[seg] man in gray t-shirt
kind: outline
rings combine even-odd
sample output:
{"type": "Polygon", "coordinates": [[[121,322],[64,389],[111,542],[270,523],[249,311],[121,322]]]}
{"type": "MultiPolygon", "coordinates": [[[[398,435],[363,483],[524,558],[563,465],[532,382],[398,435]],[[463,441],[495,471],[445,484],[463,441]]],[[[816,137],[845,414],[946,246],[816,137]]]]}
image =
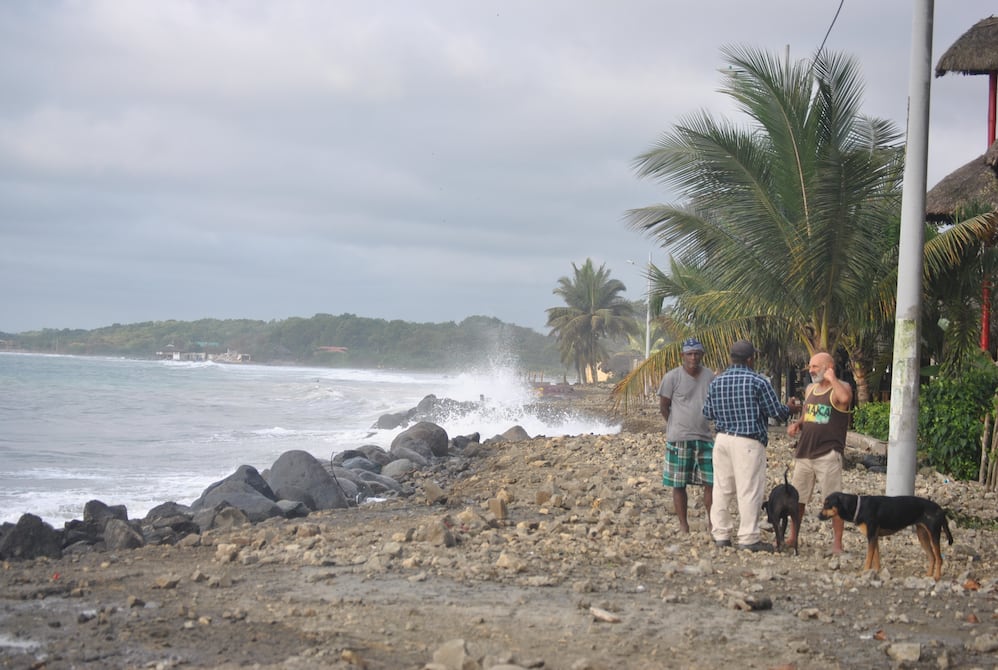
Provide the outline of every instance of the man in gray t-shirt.
{"type": "Polygon", "coordinates": [[[673,504],[683,533],[689,533],[687,513],[688,506],[687,485],[703,485],[703,503],[707,512],[708,528],[712,501],[713,473],[712,457],[713,445],[713,431],[702,410],[709,386],[714,376],[711,370],[701,365],[704,349],[701,343],[693,337],[682,343],[683,365],[667,372],[662,381],[658,393],[660,400],[660,412],[666,421],[666,447],[662,485],[673,488],[673,504]]]}

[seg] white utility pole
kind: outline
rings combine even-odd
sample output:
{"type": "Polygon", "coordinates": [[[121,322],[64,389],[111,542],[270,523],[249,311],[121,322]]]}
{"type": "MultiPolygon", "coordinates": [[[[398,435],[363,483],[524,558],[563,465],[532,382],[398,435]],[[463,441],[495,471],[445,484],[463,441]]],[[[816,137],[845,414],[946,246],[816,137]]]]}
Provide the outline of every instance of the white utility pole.
{"type": "MultiPolygon", "coordinates": [[[[648,260],[646,270],[647,275],[646,292],[646,308],[645,331],[645,361],[650,357],[650,351],[651,335],[650,331],[651,311],[651,280],[652,254],[649,250],[648,260]]],[[[637,263],[633,260],[627,260],[628,263],[637,267],[637,263]]]]}
{"type": "Polygon", "coordinates": [[[886,495],[912,495],[914,491],[918,421],[920,332],[927,162],[934,0],[917,0],[912,3],[913,11],[905,165],[904,169],[894,343],[886,487],[886,495]]]}

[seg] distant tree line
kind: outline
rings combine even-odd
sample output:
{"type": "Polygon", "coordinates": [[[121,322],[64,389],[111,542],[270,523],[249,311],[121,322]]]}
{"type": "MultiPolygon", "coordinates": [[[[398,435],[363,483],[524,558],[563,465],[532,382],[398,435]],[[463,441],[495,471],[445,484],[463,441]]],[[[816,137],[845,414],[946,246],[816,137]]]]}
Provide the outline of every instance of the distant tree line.
{"type": "Polygon", "coordinates": [[[4,349],[46,353],[123,356],[137,358],[152,358],[162,351],[184,351],[216,354],[230,351],[248,354],[253,362],[338,367],[422,370],[460,370],[494,361],[500,364],[516,364],[524,373],[534,372],[561,377],[565,372],[555,339],[527,328],[505,323],[493,317],[471,316],[459,323],[417,323],[359,317],[352,314],[317,314],[313,317],[266,321],[240,319],[184,321],[159,321],[109,326],[92,330],[70,329],[51,329],[13,334],[0,334],[4,349]]]}

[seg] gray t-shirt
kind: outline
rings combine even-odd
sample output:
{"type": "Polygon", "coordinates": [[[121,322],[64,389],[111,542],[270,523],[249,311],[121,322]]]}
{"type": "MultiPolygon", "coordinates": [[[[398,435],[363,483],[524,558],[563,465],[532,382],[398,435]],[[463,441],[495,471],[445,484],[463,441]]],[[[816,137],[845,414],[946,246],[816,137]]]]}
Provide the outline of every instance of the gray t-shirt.
{"type": "Polygon", "coordinates": [[[681,366],[666,372],[657,395],[671,399],[670,411],[666,431],[666,438],[670,443],[691,440],[713,440],[713,431],[709,422],[704,416],[702,411],[710,383],[714,377],[713,371],[703,366],[696,377],[690,375],[681,366]]]}

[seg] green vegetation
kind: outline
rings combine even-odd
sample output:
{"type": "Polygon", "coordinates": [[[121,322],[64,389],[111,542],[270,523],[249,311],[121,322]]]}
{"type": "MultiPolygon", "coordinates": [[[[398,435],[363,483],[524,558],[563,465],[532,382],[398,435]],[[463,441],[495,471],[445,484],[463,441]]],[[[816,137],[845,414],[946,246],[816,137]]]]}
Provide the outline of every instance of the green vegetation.
{"type": "MultiPolygon", "coordinates": [[[[918,452],[924,463],[957,479],[979,479],[981,446],[986,417],[990,416],[993,425],[995,409],[995,394],[998,389],[998,367],[978,351],[971,359],[974,363],[960,373],[944,374],[921,385],[919,399],[918,452]]],[[[856,408],[853,419],[853,430],[883,440],[889,439],[890,403],[871,402],[856,408]]]]}
{"type": "Polygon", "coordinates": [[[890,403],[883,402],[869,402],[857,407],[854,411],[852,429],[860,433],[885,441],[889,439],[890,403]]]}
{"type": "MultiPolygon", "coordinates": [[[[653,297],[674,301],[666,316],[678,331],[695,331],[711,352],[726,352],[729,342],[748,335],[762,352],[772,372],[793,353],[805,360],[810,352],[845,347],[855,359],[868,332],[892,318],[892,300],[896,279],[889,269],[892,251],[896,249],[903,155],[899,132],[889,122],[860,114],[862,87],[856,62],[824,51],[815,61],[787,62],[783,56],[733,46],[724,50],[723,91],[750,122],[745,128],[704,111],[683,120],[637,160],[638,173],[680,190],[687,202],[681,205],[656,205],[631,211],[630,225],[652,235],[673,254],[669,269],[654,274],[653,297]]],[[[659,378],[672,362],[661,357],[645,372],[659,378]]],[[[643,379],[635,379],[630,390],[644,388],[643,379]]]]}
{"type": "Polygon", "coordinates": [[[11,347],[33,352],[87,355],[108,355],[149,358],[164,350],[222,353],[231,350],[250,355],[253,362],[340,367],[427,370],[458,370],[485,364],[493,360],[500,365],[514,359],[525,373],[540,373],[561,377],[564,373],[554,340],[530,329],[504,323],[492,317],[472,316],[457,324],[453,322],[435,324],[364,318],[349,314],[338,315],[318,314],[310,318],[290,318],[282,321],[224,320],[206,319],[192,322],[162,321],[110,326],[93,330],[48,329],[33,332],[0,335],[11,347]],[[344,348],[332,352],[321,347],[344,348]]]}
{"type": "Polygon", "coordinates": [[[998,366],[980,356],[976,357],[979,364],[968,368],[960,375],[942,376],[921,387],[919,401],[919,422],[918,429],[919,449],[927,462],[938,470],[959,479],[977,479],[980,468],[980,455],[985,415],[993,414],[995,393],[998,388],[998,366]]]}
{"type": "MultiPolygon", "coordinates": [[[[722,88],[747,124],[738,124],[704,110],[680,121],[635,162],[640,176],[654,179],[679,194],[680,203],[644,207],[630,211],[630,226],[651,236],[668,251],[669,266],[651,269],[651,304],[672,340],[616,386],[615,395],[623,407],[680,360],[677,342],[690,333],[698,336],[707,348],[707,365],[725,367],[730,342],[748,336],[760,351],[758,364],[778,385],[785,372],[803,367],[813,351],[829,351],[855,382],[858,407],[854,428],[886,440],[890,406],[867,403],[892,362],[904,144],[892,123],[863,115],[860,70],[852,59],[828,52],[797,62],[750,48],[730,47],[723,50],[722,88]]],[[[982,310],[982,288],[998,268],[998,211],[969,202],[942,225],[926,224],[920,344],[923,368],[932,375],[922,380],[918,441],[922,460],[957,478],[974,478],[980,467],[981,440],[986,425],[993,425],[996,378],[993,345],[985,355],[976,354],[982,310]]]]}
{"type": "MultiPolygon", "coordinates": [[[[957,208],[952,218],[952,232],[964,234],[964,239],[954,238],[952,233],[941,235],[930,226],[926,232],[926,290],[923,300],[922,328],[923,358],[936,362],[943,371],[960,370],[974,363],[980,350],[982,287],[991,282],[998,271],[998,249],[993,232],[998,214],[991,207],[971,201],[957,208]],[[937,246],[933,254],[928,252],[937,246]]],[[[991,333],[997,332],[994,317],[995,309],[992,305],[991,333]]]]}
{"type": "MultiPolygon", "coordinates": [[[[823,52],[813,60],[789,62],[782,56],[739,47],[725,48],[722,90],[748,122],[744,127],[704,111],[682,120],[651,149],[637,159],[638,174],[659,181],[679,193],[682,203],[644,207],[630,211],[630,226],[654,237],[672,256],[668,268],[652,268],[652,307],[669,302],[661,317],[675,342],[695,333],[707,346],[707,365],[724,367],[729,344],[740,337],[750,337],[761,352],[759,363],[777,382],[785,371],[802,367],[815,350],[832,352],[854,377],[858,402],[870,399],[869,389],[891,362],[904,147],[893,124],[861,114],[862,86],[858,64],[842,55],[823,52]]],[[[973,325],[973,320],[957,321],[980,293],[980,252],[993,237],[998,218],[993,212],[927,231],[925,250],[926,332],[931,332],[922,355],[928,360],[949,361],[966,351],[967,336],[947,342],[948,350],[941,350],[943,324],[973,325]]],[[[618,386],[617,397],[624,404],[679,361],[678,344],[664,347],[618,386]]]]}
{"type": "Polygon", "coordinates": [[[574,368],[580,383],[588,381],[595,384],[599,365],[608,361],[610,354],[603,340],[624,340],[638,332],[633,305],[619,295],[627,289],[621,281],[611,278],[605,264],[596,269],[590,258],[580,268],[573,263],[573,277],[564,276],[558,279],[559,286],[552,292],[564,299],[565,306],[549,308],[547,324],[556,338],[563,363],[574,368]]]}

